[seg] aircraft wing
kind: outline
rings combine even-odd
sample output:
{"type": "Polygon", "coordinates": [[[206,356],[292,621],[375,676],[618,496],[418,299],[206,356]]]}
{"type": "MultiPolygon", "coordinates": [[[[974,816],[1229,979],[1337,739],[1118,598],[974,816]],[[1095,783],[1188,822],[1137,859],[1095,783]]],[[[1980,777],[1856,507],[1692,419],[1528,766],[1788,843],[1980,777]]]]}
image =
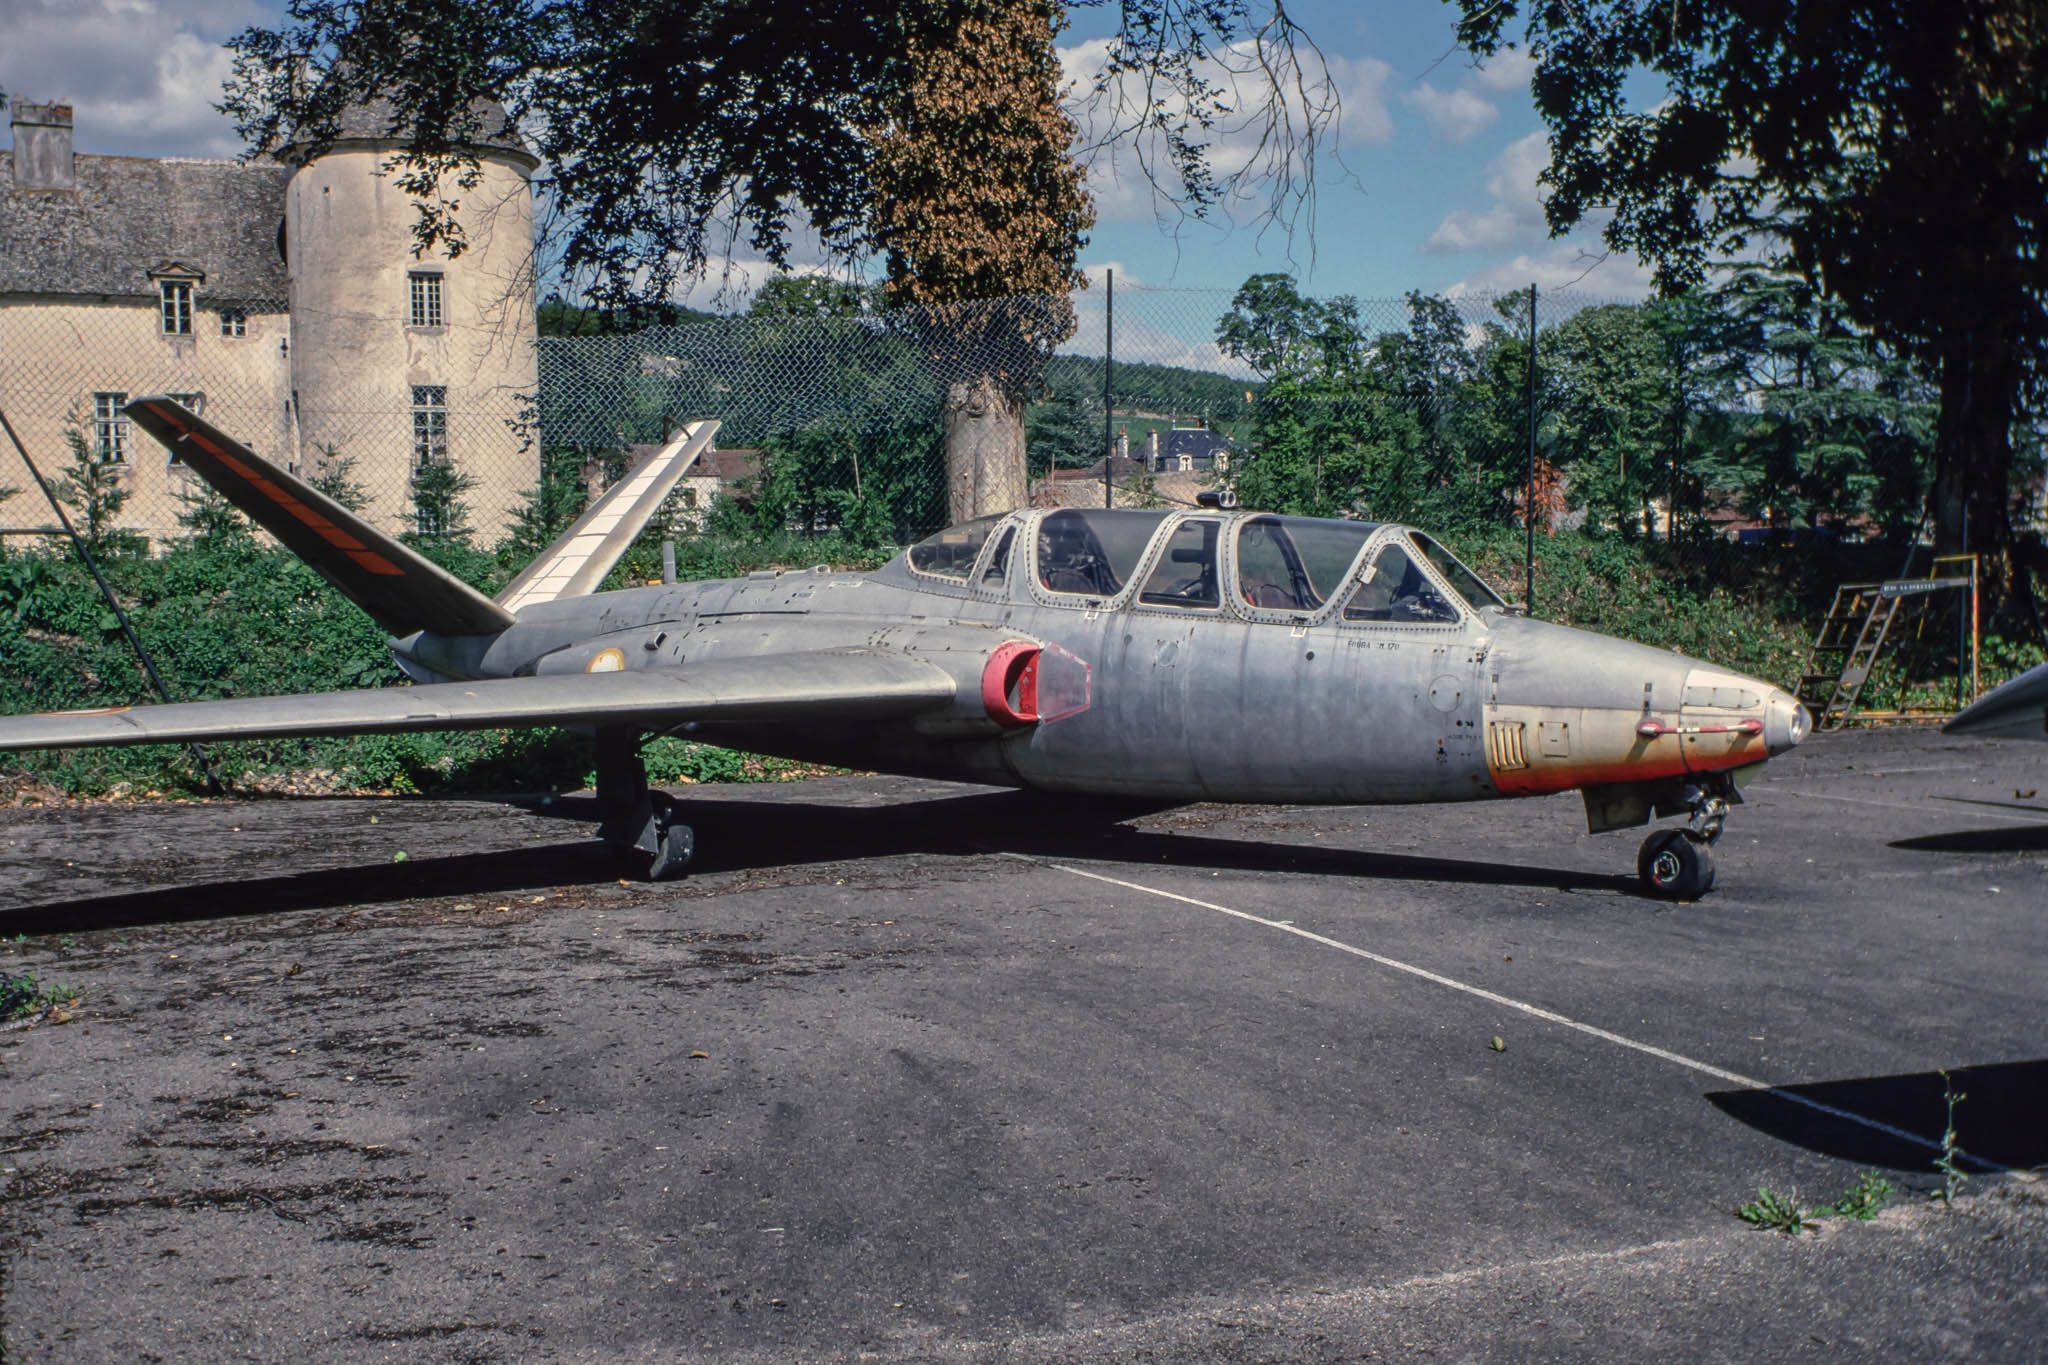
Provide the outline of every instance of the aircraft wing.
{"type": "Polygon", "coordinates": [[[958,691],[954,677],[931,663],[895,653],[849,649],[709,661],[685,667],[552,675],[0,717],[0,751],[180,742],[553,725],[618,725],[658,731],[687,721],[757,723],[826,717],[856,721],[906,715],[947,705],[958,691]]]}
{"type": "Polygon", "coordinates": [[[1988,737],[2048,740],[2048,664],[2042,664],[2011,680],[1981,697],[1943,725],[1944,732],[1988,737]]]}

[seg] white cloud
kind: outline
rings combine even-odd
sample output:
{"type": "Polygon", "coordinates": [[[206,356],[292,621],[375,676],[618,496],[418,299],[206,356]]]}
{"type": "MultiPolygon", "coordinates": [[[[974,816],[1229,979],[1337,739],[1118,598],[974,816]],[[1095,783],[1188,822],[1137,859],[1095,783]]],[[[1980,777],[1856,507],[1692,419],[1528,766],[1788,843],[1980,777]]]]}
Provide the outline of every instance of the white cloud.
{"type": "Polygon", "coordinates": [[[1395,128],[1386,95],[1386,86],[1393,73],[1391,64],[1376,58],[1328,57],[1327,61],[1329,73],[1342,104],[1339,132],[1342,137],[1382,145],[1392,141],[1395,128]]]}
{"type": "Polygon", "coordinates": [[[1539,130],[1506,145],[1489,164],[1484,186],[1489,202],[1485,207],[1453,209],[1439,223],[1421,250],[1432,255],[1474,250],[1500,253],[1498,258],[1466,275],[1447,291],[1451,296],[1478,296],[1523,289],[1533,282],[1544,292],[1564,290],[1611,299],[1644,299],[1652,289],[1652,272],[1631,257],[1611,254],[1598,237],[1605,219],[1591,216],[1571,237],[1550,239],[1538,178],[1550,163],[1547,134],[1539,130]]]}
{"type": "Polygon", "coordinates": [[[231,66],[222,42],[246,25],[276,20],[269,6],[249,0],[0,0],[0,85],[8,94],[43,102],[69,101],[74,107],[74,143],[80,151],[144,155],[234,156],[242,149],[227,118],[213,110],[231,66]]]}
{"type": "Polygon", "coordinates": [[[1499,53],[1482,65],[1475,65],[1471,68],[1473,81],[1489,91],[1501,94],[1528,89],[1534,73],[1536,64],[1533,58],[1520,48],[1499,53]]]}
{"type": "Polygon", "coordinates": [[[1519,240],[1541,240],[1546,234],[1539,177],[1550,161],[1547,135],[1539,130],[1508,144],[1490,164],[1485,187],[1493,202],[1483,210],[1457,209],[1446,215],[1422,247],[1426,253],[1506,247],[1519,240]]]}
{"type": "Polygon", "coordinates": [[[1563,239],[1488,265],[1465,277],[1445,291],[1450,298],[1484,296],[1526,289],[1531,282],[1538,286],[1539,295],[1568,291],[1578,296],[1617,301],[1636,301],[1649,297],[1653,284],[1653,272],[1631,257],[1609,253],[1594,235],[1563,239]]]}
{"type": "Polygon", "coordinates": [[[1423,251],[1430,253],[1488,249],[1509,245],[1522,235],[1525,227],[1511,210],[1502,205],[1485,211],[1454,210],[1444,218],[1424,244],[1423,251]]]}
{"type": "MultiPolygon", "coordinates": [[[[1163,142],[1155,135],[1135,136],[1127,131],[1132,109],[1142,108],[1142,97],[1133,79],[1116,89],[1098,93],[1095,86],[1112,50],[1111,39],[1095,38],[1059,48],[1067,111],[1076,124],[1088,164],[1088,184],[1101,222],[1168,220],[1178,217],[1178,209],[1165,195],[1175,187],[1163,142]]],[[[1200,74],[1217,86],[1227,106],[1240,112],[1226,116],[1204,134],[1209,168],[1219,181],[1243,173],[1254,180],[1271,162],[1275,145],[1261,114],[1268,96],[1248,49],[1232,48],[1224,61],[1206,63],[1200,74]]],[[[1339,110],[1334,130],[1339,149],[1345,142],[1386,143],[1393,138],[1394,124],[1385,90],[1393,68],[1373,57],[1326,56],[1319,81],[1310,83],[1306,103],[1316,107],[1333,98],[1339,110]]],[[[1263,194],[1248,189],[1241,198],[1222,205],[1221,219],[1251,218],[1266,205],[1263,194]]],[[[1288,88],[1282,92],[1287,116],[1297,130],[1306,118],[1302,93],[1288,88]]]]}
{"type": "Polygon", "coordinates": [[[1108,260],[1095,263],[1084,263],[1078,268],[1086,280],[1088,291],[1102,291],[1110,271],[1114,271],[1115,282],[1124,288],[1146,288],[1145,282],[1122,260],[1108,260]]]}
{"type": "Polygon", "coordinates": [[[1466,87],[1443,91],[1425,83],[1408,93],[1407,100],[1421,110],[1433,133],[1452,143],[1463,143],[1497,120],[1499,107],[1466,87]]]}

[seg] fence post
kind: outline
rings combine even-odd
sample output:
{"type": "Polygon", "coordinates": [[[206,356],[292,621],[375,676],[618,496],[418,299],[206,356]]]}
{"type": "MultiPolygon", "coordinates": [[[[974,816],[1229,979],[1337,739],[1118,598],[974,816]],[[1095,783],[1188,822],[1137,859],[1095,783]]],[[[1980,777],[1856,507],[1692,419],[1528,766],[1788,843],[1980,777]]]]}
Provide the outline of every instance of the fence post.
{"type": "Polygon", "coordinates": [[[1103,482],[1104,508],[1113,507],[1112,463],[1114,452],[1113,410],[1112,405],[1113,385],[1112,381],[1114,342],[1113,318],[1114,292],[1113,267],[1105,267],[1106,307],[1105,312],[1104,402],[1105,408],[1103,482]]]}
{"type": "Polygon", "coordinates": [[[1525,511],[1525,612],[1534,617],[1533,569],[1534,526],[1536,513],[1537,476],[1536,407],[1537,284],[1532,280],[1529,291],[1528,359],[1526,385],[1528,467],[1525,511]]]}

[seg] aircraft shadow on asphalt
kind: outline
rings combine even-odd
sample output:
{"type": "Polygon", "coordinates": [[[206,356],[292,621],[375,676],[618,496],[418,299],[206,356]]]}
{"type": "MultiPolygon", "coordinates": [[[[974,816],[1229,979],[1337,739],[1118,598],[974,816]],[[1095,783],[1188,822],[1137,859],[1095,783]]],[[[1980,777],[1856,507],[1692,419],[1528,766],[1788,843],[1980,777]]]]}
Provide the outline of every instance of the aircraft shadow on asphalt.
{"type": "MultiPolygon", "coordinates": [[[[1116,822],[1133,814],[1169,808],[998,791],[871,807],[723,799],[689,800],[684,804],[700,850],[689,871],[701,875],[906,854],[974,855],[1005,851],[1057,859],[1398,880],[1635,893],[1633,878],[1482,860],[1354,850],[1138,829],[1116,822]]],[[[402,864],[384,863],[117,893],[0,911],[0,927],[11,933],[69,932],[510,891],[526,888],[607,883],[632,873],[629,864],[591,839],[469,854],[416,856],[402,864]]],[[[597,819],[592,797],[565,797],[515,801],[536,816],[584,822],[597,819]]]]}
{"type": "MultiPolygon", "coordinates": [[[[2019,1170],[2048,1165],[2048,1059],[1954,1068],[1946,1080],[1937,1072],[1852,1079],[1784,1087],[1780,1090],[1939,1143],[1949,1119],[1945,1096],[1949,1088],[1962,1097],[1953,1109],[1959,1148],[1980,1162],[1961,1161],[1965,1170],[1983,1169],[1983,1161],[2019,1170]]],[[[1707,1098],[1724,1112],[1757,1130],[1812,1151],[1861,1165],[1910,1172],[1932,1173],[1935,1154],[1930,1148],[1793,1101],[1780,1091],[1751,1089],[1708,1093],[1707,1098]]]]}
{"type": "Polygon", "coordinates": [[[1894,841],[1888,846],[1905,851],[1956,853],[2002,853],[2048,851],[2048,821],[2036,827],[2012,826],[1917,836],[1894,841]]]}

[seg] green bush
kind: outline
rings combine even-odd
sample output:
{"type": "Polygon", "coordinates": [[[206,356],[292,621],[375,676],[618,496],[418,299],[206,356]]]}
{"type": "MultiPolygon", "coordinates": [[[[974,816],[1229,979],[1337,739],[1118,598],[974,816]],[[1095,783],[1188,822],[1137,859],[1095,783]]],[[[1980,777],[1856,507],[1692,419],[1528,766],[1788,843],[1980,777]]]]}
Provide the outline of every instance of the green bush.
{"type": "MultiPolygon", "coordinates": [[[[245,536],[193,536],[155,558],[116,556],[101,567],[177,701],[391,685],[402,680],[381,630],[292,553],[245,536]]],[[[574,788],[592,780],[589,743],[556,728],[240,742],[207,746],[203,756],[177,745],[50,751],[9,757],[6,774],[82,796],[121,794],[197,795],[209,790],[208,766],[230,790],[465,792],[574,788]]],[[[146,703],[156,699],[132,651],[85,569],[67,552],[0,553],[0,714],[146,703]]],[[[828,562],[871,568],[887,555],[830,537],[691,537],[678,543],[683,578],[704,578],[828,562]]],[[[650,773],[663,782],[774,780],[801,767],[693,743],[658,741],[647,748],[650,773]]],[[[496,592],[519,566],[457,540],[420,540],[416,549],[486,593],[496,592]]],[[[614,576],[616,583],[659,578],[659,540],[637,545],[614,576]]]]}

